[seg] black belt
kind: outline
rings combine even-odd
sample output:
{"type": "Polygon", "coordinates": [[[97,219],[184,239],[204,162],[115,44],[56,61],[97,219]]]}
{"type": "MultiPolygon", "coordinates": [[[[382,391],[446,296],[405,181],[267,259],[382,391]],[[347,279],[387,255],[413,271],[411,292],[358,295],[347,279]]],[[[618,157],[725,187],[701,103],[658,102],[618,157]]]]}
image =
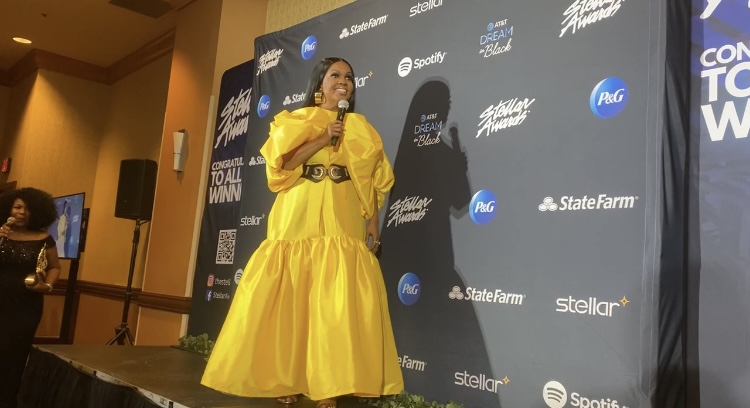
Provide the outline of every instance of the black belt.
{"type": "Polygon", "coordinates": [[[311,165],[303,164],[303,173],[301,177],[305,178],[317,183],[323,180],[327,176],[335,183],[339,183],[344,181],[351,180],[348,170],[345,166],[336,165],[334,164],[327,168],[321,164],[315,164],[311,165]]]}

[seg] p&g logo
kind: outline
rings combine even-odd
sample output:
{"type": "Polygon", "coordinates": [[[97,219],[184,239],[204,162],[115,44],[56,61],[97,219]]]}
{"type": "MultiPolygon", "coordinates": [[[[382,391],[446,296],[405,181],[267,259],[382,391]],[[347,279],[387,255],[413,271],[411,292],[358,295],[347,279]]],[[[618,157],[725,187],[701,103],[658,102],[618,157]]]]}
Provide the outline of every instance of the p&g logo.
{"type": "Polygon", "coordinates": [[[623,110],[627,103],[628,97],[628,91],[627,86],[622,79],[615,77],[610,77],[599,82],[593,90],[590,97],[590,108],[594,114],[601,118],[610,118],[617,115],[623,110]]]}
{"type": "Polygon", "coordinates": [[[473,197],[470,203],[470,217],[475,223],[480,225],[489,223],[494,217],[496,212],[497,202],[494,193],[488,190],[479,190],[473,197]]]}
{"type": "Polygon", "coordinates": [[[313,57],[316,51],[317,45],[317,38],[313,35],[309,35],[304,41],[301,46],[301,56],[304,60],[308,60],[313,57]]]}
{"type": "Polygon", "coordinates": [[[406,273],[401,278],[398,285],[398,296],[402,303],[406,305],[412,305],[417,302],[421,294],[421,284],[417,275],[413,273],[406,273]]]}
{"type": "Polygon", "coordinates": [[[257,108],[257,113],[260,118],[265,118],[267,115],[270,109],[270,103],[271,101],[269,96],[267,95],[262,95],[259,100],[257,108]]]}

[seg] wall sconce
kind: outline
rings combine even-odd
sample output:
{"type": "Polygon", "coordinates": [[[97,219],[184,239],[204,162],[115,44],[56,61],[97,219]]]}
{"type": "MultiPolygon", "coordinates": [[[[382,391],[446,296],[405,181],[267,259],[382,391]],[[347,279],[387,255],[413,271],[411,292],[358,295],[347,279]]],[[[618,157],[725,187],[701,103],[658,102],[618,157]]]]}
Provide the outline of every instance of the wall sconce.
{"type": "Polygon", "coordinates": [[[174,146],[174,165],[173,167],[175,171],[182,172],[184,169],[184,161],[185,151],[187,147],[185,140],[187,136],[187,133],[185,129],[178,130],[180,131],[173,132],[174,146]]]}

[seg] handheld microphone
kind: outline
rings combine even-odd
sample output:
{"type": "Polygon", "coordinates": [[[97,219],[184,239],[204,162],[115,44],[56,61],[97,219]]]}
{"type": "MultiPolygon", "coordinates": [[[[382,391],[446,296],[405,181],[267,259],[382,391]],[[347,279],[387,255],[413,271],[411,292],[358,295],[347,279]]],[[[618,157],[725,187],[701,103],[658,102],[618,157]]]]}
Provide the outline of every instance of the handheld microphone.
{"type": "MultiPolygon", "coordinates": [[[[9,227],[15,223],[16,219],[13,217],[8,217],[5,224],[3,225],[9,227]]],[[[5,242],[6,237],[4,236],[2,237],[0,237],[0,245],[5,242]]]]}
{"type": "MultiPolygon", "coordinates": [[[[336,120],[339,121],[343,121],[344,117],[345,114],[349,107],[349,102],[345,100],[340,100],[338,103],[338,112],[336,120]]],[[[333,136],[331,139],[331,146],[335,146],[337,145],[339,140],[339,136],[333,136]]]]}

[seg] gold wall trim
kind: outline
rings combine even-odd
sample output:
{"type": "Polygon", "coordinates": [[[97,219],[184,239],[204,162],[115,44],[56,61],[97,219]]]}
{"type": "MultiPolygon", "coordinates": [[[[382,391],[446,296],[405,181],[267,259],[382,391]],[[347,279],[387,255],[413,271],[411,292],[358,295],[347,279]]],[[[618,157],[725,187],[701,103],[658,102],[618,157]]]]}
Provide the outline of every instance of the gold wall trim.
{"type": "Polygon", "coordinates": [[[128,55],[111,65],[108,69],[108,78],[109,84],[114,83],[173,51],[175,39],[175,30],[172,30],[155,39],[138,50],[128,55]]]}
{"type": "Polygon", "coordinates": [[[6,71],[2,70],[0,70],[0,86],[9,86],[11,85],[8,79],[8,75],[6,71]]]}
{"type": "MultiPolygon", "coordinates": [[[[144,292],[139,288],[132,288],[131,301],[141,307],[166,311],[181,314],[188,314],[191,308],[192,298],[169,295],[156,293],[144,292]]],[[[76,293],[84,294],[103,297],[116,300],[121,300],[125,298],[126,288],[122,286],[96,282],[86,281],[79,281],[76,285],[76,293]]],[[[67,287],[67,283],[63,284],[62,279],[55,287],[60,286],[61,290],[67,287]]]]}
{"type": "Polygon", "coordinates": [[[36,49],[30,51],[7,71],[0,71],[0,85],[12,86],[39,69],[43,69],[99,83],[110,85],[173,51],[175,38],[175,29],[170,31],[152,41],[108,67],[103,67],[53,53],[36,49]]]}
{"type": "Polygon", "coordinates": [[[189,314],[191,307],[192,299],[190,298],[145,292],[141,292],[137,300],[137,304],[141,307],[160,310],[170,312],[181,314],[189,314]]]}

